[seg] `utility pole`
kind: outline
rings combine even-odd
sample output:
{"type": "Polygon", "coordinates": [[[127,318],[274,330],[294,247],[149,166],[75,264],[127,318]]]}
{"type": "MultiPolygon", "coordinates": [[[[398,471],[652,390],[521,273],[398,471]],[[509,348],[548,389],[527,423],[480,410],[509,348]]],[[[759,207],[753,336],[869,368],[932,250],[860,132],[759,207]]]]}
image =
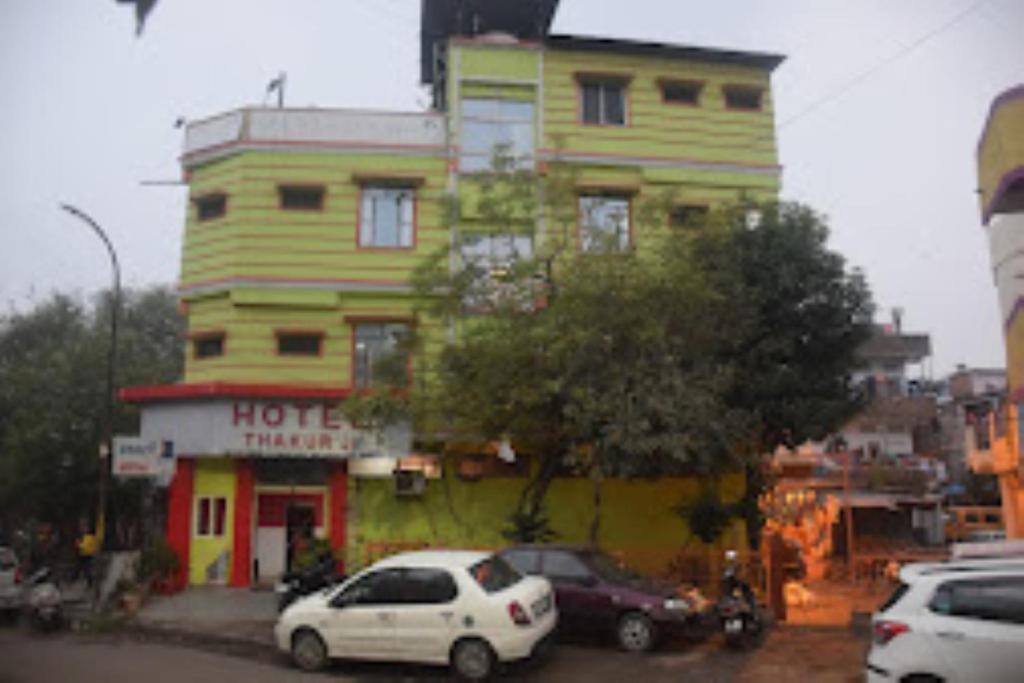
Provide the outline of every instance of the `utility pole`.
{"type": "Polygon", "coordinates": [[[96,521],[95,533],[101,548],[104,542],[107,503],[113,440],[115,376],[118,321],[121,297],[121,277],[118,259],[111,241],[97,222],[84,212],[70,204],[62,203],[60,208],[86,223],[100,239],[106,248],[111,262],[113,278],[113,284],[110,317],[110,342],[108,356],[106,387],[106,416],[103,432],[103,443],[100,448],[101,464],[99,478],[99,498],[96,521]]]}

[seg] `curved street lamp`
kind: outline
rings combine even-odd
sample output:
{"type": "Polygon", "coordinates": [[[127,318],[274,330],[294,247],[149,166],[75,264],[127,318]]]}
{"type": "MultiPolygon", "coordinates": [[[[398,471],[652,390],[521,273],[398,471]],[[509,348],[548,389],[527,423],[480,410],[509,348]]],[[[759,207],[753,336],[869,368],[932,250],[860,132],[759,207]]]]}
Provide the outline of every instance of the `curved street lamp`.
{"type": "Polygon", "coordinates": [[[107,503],[107,493],[113,444],[114,396],[114,372],[116,361],[118,318],[121,296],[121,277],[119,264],[116,252],[109,238],[96,221],[87,214],[73,205],[61,203],[60,208],[86,223],[100,239],[106,248],[110,258],[113,275],[113,284],[111,308],[110,347],[109,345],[106,390],[106,418],[104,428],[104,444],[100,447],[101,465],[99,483],[99,499],[95,532],[102,545],[105,534],[105,518],[107,503]]]}

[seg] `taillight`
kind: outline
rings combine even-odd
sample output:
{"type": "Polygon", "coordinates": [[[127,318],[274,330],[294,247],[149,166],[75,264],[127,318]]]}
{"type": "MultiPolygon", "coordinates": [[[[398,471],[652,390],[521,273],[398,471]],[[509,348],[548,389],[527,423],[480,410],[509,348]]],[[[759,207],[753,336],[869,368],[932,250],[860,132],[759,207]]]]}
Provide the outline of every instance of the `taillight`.
{"type": "Polygon", "coordinates": [[[14,584],[20,584],[22,579],[20,567],[16,567],[14,573],[14,584]]]}
{"type": "Polygon", "coordinates": [[[910,632],[909,626],[905,623],[892,621],[877,621],[873,626],[873,639],[876,644],[880,645],[884,645],[900,634],[910,632]]]}
{"type": "Polygon", "coordinates": [[[508,612],[510,617],[515,624],[519,626],[528,626],[531,624],[531,620],[526,611],[518,601],[511,601],[508,606],[508,612]]]}

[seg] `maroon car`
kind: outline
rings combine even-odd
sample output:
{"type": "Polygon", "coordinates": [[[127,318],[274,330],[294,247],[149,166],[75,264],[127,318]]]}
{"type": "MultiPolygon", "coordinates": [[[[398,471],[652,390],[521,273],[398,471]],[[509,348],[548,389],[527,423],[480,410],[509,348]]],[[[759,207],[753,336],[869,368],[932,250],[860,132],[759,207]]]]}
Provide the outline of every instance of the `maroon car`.
{"type": "Polygon", "coordinates": [[[559,615],[559,629],[575,634],[583,633],[612,634],[623,649],[630,651],[647,651],[653,648],[662,636],[677,634],[693,636],[704,632],[707,616],[705,600],[693,588],[683,593],[668,584],[631,572],[607,554],[593,548],[563,545],[528,545],[511,547],[499,554],[522,573],[546,576],[554,585],[559,615]]]}

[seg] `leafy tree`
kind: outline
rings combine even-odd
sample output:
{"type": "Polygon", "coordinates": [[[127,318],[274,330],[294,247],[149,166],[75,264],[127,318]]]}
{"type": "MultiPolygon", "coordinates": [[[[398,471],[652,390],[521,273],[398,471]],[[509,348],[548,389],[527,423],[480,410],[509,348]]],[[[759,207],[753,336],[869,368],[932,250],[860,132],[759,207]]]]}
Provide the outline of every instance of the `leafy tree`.
{"type": "Polygon", "coordinates": [[[523,493],[507,534],[535,538],[549,534],[543,507],[547,487],[560,468],[570,465],[591,475],[596,514],[591,527],[592,541],[599,535],[600,483],[606,476],[647,477],[686,472],[713,476],[745,466],[752,486],[733,510],[747,518],[754,532],[759,525],[756,499],[764,482],[756,465],[762,452],[835,430],[857,407],[848,381],[856,347],[867,337],[871,310],[870,296],[860,274],[847,272],[842,257],[828,249],[825,220],[808,208],[793,204],[739,204],[667,233],[664,226],[671,195],[638,198],[632,204],[638,247],[622,247],[617,235],[577,226],[577,179],[570,170],[553,163],[544,179],[516,169],[498,156],[494,173],[469,181],[468,201],[447,200],[446,211],[457,238],[455,248],[441,251],[413,277],[425,315],[445,320],[457,331],[436,359],[424,358],[416,367],[426,368],[407,405],[421,436],[510,440],[517,450],[537,456],[540,463],[523,493]],[[534,249],[484,257],[461,245],[478,243],[480,234],[532,236],[534,249]]]}
{"type": "MultiPolygon", "coordinates": [[[[8,528],[25,525],[34,520],[48,521],[74,534],[76,519],[93,517],[99,464],[98,452],[106,406],[106,376],[111,296],[104,292],[89,306],[71,297],[57,294],[24,313],[14,312],[0,319],[0,524],[8,528]]],[[[121,308],[116,379],[118,386],[176,381],[182,373],[183,324],[174,295],[167,287],[125,292],[121,308]]],[[[138,483],[115,485],[111,493],[115,509],[129,517],[139,513],[138,483]]],[[[115,416],[115,433],[133,433],[138,429],[136,408],[119,404],[115,416]]]]}

